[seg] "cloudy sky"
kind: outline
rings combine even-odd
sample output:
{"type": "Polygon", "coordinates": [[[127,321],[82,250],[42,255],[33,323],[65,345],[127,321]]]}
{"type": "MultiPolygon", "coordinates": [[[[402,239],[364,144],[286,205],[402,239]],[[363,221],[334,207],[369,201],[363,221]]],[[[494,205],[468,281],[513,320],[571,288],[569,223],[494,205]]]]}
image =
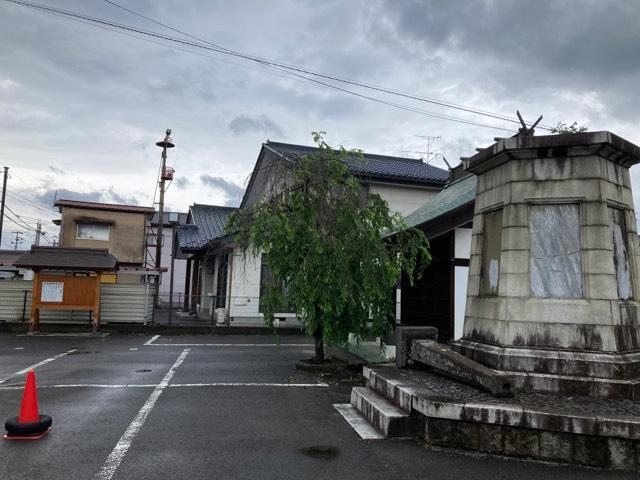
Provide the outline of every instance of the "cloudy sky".
{"type": "MultiPolygon", "coordinates": [[[[53,197],[152,205],[160,151],[154,144],[169,126],[176,146],[170,151],[168,164],[176,168],[176,178],[165,196],[169,208],[185,211],[192,202],[236,205],[264,140],[311,144],[311,131],[326,130],[328,142],[371,152],[411,156],[426,149],[424,136],[439,136],[432,149],[442,151],[452,164],[507,131],[458,123],[388,106],[331,89],[243,59],[130,33],[102,28],[0,1],[0,165],[10,166],[7,206],[31,227],[41,217],[51,239],[55,233],[53,197]]],[[[529,121],[544,113],[544,125],[576,121],[592,130],[610,130],[640,144],[640,50],[640,3],[598,0],[540,2],[499,0],[458,1],[380,0],[305,1],[119,0],[131,10],[225,48],[352,80],[510,116],[519,108],[529,121]]],[[[42,4],[182,38],[188,38],[101,0],[39,0],[42,4]]],[[[514,130],[510,122],[340,84],[356,92],[408,107],[514,130]]],[[[31,232],[8,222],[4,232],[23,230],[28,245],[31,232]]],[[[640,172],[633,170],[634,186],[639,190],[640,172]]],[[[10,235],[4,233],[2,247],[9,247],[10,235]]]]}

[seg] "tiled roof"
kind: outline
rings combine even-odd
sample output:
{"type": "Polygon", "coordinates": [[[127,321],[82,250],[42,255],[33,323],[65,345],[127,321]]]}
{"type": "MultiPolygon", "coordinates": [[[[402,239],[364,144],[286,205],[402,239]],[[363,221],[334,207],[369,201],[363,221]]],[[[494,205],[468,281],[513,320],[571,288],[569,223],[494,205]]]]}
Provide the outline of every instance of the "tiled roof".
{"type": "Polygon", "coordinates": [[[60,199],[55,201],[55,206],[60,207],[68,207],[90,209],[94,210],[111,211],[133,213],[153,214],[156,210],[152,207],[148,207],[129,205],[115,204],[111,204],[95,202],[90,202],[60,199]]]}
{"type": "Polygon", "coordinates": [[[177,233],[180,248],[187,250],[198,250],[206,247],[210,241],[223,236],[226,223],[229,216],[237,208],[209,205],[195,204],[190,207],[190,211],[193,224],[179,226],[177,233]]]}
{"type": "Polygon", "coordinates": [[[108,271],[115,270],[117,262],[116,258],[105,249],[32,246],[30,251],[23,253],[13,264],[18,267],[23,267],[37,269],[69,270],[88,271],[108,271]]]}
{"type": "Polygon", "coordinates": [[[14,265],[15,260],[21,256],[26,251],[22,250],[17,251],[15,250],[0,250],[0,267],[10,267],[14,265]]]}
{"type": "MultiPolygon", "coordinates": [[[[353,155],[349,156],[345,161],[351,173],[356,176],[361,177],[431,185],[443,185],[448,181],[449,171],[424,163],[418,159],[407,158],[373,154],[363,152],[364,161],[353,155]]],[[[303,146],[269,141],[263,146],[285,158],[296,158],[315,153],[320,150],[316,147],[303,146]]]]}
{"type": "Polygon", "coordinates": [[[424,224],[475,200],[477,177],[474,175],[470,175],[454,181],[445,186],[445,188],[439,192],[420,207],[406,217],[405,220],[410,228],[412,227],[424,224]]]}

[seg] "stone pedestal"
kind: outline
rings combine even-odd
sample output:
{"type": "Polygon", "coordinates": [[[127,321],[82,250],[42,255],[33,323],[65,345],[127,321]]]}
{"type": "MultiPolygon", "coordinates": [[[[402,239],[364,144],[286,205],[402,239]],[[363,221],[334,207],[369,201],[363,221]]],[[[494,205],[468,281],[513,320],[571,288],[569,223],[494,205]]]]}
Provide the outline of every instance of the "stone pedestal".
{"type": "Polygon", "coordinates": [[[491,368],[515,373],[521,388],[537,391],[578,393],[600,396],[640,397],[640,330],[638,320],[640,293],[640,252],[628,167],[640,162],[640,148],[609,132],[586,133],[504,139],[466,160],[465,168],[478,176],[474,217],[464,335],[454,346],[459,352],[491,368]]]}

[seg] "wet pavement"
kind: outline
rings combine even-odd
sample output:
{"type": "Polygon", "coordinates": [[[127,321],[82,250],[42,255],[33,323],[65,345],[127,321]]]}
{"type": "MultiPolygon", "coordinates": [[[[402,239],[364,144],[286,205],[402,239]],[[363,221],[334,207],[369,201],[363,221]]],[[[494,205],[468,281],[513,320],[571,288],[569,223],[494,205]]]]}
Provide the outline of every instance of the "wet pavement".
{"type": "Polygon", "coordinates": [[[426,449],[416,440],[361,440],[332,405],[349,401],[350,385],[336,385],[294,367],[296,361],[314,353],[309,339],[284,335],[277,341],[271,336],[176,336],[111,335],[97,338],[86,336],[28,336],[0,335],[0,420],[17,415],[25,374],[15,374],[35,364],[41,412],[53,416],[53,431],[44,439],[32,442],[0,442],[0,479],[233,479],[468,479],[537,479],[552,475],[565,479],[636,478],[631,474],[426,449]]]}

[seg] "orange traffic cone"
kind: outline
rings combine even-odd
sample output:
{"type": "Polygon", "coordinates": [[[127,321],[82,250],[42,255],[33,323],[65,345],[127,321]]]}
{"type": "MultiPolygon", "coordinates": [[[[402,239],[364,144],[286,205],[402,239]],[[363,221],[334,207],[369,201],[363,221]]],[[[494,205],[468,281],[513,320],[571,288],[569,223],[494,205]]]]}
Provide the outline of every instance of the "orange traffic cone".
{"type": "Polygon", "coordinates": [[[52,420],[50,416],[39,414],[35,377],[35,373],[32,368],[28,373],[20,409],[19,416],[8,419],[5,423],[5,428],[8,432],[3,438],[13,440],[36,440],[45,436],[51,429],[52,420]]]}

